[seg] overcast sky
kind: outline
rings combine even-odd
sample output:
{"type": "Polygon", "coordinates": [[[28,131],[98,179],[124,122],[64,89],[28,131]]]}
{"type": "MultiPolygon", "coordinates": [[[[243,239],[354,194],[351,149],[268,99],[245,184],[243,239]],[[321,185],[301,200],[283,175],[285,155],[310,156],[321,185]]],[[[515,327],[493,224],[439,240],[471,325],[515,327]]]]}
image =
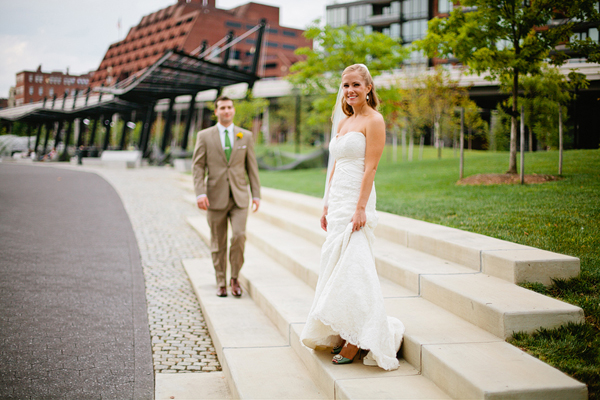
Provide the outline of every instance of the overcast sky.
{"type": "MultiPolygon", "coordinates": [[[[143,16],[173,4],[177,0],[102,0],[98,1],[82,0],[0,0],[0,98],[8,97],[9,87],[15,85],[15,74],[23,70],[35,70],[41,63],[43,72],[58,70],[65,72],[68,66],[70,73],[81,74],[97,68],[110,44],[123,38],[130,28],[138,24],[143,16]],[[120,36],[117,26],[121,18],[121,27],[120,36]]],[[[302,29],[315,19],[320,18],[324,19],[325,11],[325,4],[331,4],[332,0],[253,0],[256,2],[280,7],[280,23],[284,26],[302,29]]],[[[252,0],[216,0],[216,6],[225,10],[250,2],[252,0]]]]}

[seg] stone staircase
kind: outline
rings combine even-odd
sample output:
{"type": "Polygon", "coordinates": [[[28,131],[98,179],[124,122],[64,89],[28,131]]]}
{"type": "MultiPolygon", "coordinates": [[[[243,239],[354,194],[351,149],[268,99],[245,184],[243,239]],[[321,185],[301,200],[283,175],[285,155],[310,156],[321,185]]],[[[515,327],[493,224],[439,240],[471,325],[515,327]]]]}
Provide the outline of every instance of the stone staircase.
{"type": "MultiPolygon", "coordinates": [[[[504,341],[516,331],[532,332],[541,327],[552,328],[570,322],[583,322],[583,311],[579,308],[519,287],[515,283],[527,280],[548,284],[551,277],[569,277],[579,274],[578,259],[459,230],[380,212],[375,255],[388,315],[398,317],[406,327],[399,370],[388,372],[356,362],[344,366],[332,365],[329,351],[313,351],[299,344],[299,336],[311,305],[318,276],[320,247],[326,235],[318,226],[322,208],[320,199],[263,187],[261,207],[258,213],[250,215],[247,227],[246,261],[240,278],[246,294],[240,298],[217,298],[211,259],[183,260],[199,299],[233,397],[249,399],[512,399],[587,399],[586,386],[504,341]]],[[[204,214],[187,220],[207,243],[211,235],[204,214]]],[[[182,183],[190,190],[189,201],[195,204],[191,181],[186,175],[182,183]]]]}

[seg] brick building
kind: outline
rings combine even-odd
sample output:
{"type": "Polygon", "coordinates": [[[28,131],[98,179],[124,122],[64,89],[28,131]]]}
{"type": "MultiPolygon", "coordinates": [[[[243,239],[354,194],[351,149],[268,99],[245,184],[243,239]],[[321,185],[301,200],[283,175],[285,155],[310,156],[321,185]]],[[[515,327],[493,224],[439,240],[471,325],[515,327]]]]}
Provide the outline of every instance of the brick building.
{"type": "Polygon", "coordinates": [[[73,75],[69,74],[68,70],[64,73],[60,71],[46,72],[42,72],[40,64],[36,71],[21,71],[16,74],[15,99],[15,106],[41,101],[46,97],[50,99],[55,95],[59,97],[65,94],[69,95],[73,94],[75,90],[83,90],[88,88],[90,83],[90,79],[94,72],[92,72],[82,75],[73,75]]]}
{"type": "MultiPolygon", "coordinates": [[[[260,77],[279,77],[287,74],[290,66],[300,58],[293,53],[297,48],[313,45],[302,36],[303,30],[279,26],[279,8],[250,2],[230,10],[217,9],[214,0],[178,0],[176,4],[143,17],[139,24],[131,29],[124,40],[111,44],[92,81],[90,86],[111,85],[128,77],[152,65],[169,49],[176,49],[187,53],[198,52],[203,42],[207,42],[208,47],[215,45],[231,31],[238,37],[257,25],[263,17],[268,25],[263,42],[264,46],[261,57],[264,61],[258,72],[260,77]]],[[[255,49],[255,35],[250,35],[234,46],[231,50],[228,64],[246,70],[250,69],[255,49]]]]}

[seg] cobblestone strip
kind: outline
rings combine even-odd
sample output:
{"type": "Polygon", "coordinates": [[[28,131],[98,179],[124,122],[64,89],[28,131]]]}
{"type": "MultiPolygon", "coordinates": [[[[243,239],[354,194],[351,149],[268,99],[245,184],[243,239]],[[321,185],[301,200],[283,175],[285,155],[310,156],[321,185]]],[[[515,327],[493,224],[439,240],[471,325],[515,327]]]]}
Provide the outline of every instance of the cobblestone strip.
{"type": "Polygon", "coordinates": [[[184,196],[189,194],[182,185],[182,174],[168,167],[147,167],[139,169],[129,170],[92,169],[110,182],[120,194],[134,229],[140,250],[146,283],[146,292],[155,372],[167,373],[220,371],[221,367],[197,299],[181,262],[181,259],[210,257],[209,250],[185,220],[188,216],[197,215],[193,205],[185,200],[184,196]]]}

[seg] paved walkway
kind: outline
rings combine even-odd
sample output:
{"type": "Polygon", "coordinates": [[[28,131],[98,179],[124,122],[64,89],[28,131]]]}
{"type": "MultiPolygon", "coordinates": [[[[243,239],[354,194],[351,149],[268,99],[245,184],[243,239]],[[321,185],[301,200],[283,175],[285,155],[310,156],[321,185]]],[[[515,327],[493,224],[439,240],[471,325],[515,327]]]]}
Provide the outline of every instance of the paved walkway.
{"type": "Polygon", "coordinates": [[[98,173],[115,187],[122,199],[134,229],[140,250],[146,285],[146,293],[148,304],[148,315],[152,339],[154,367],[157,372],[171,373],[178,372],[208,372],[222,370],[219,363],[195,294],[181,263],[181,259],[211,257],[208,248],[186,221],[187,216],[198,215],[198,210],[189,202],[185,201],[184,196],[189,194],[183,186],[180,173],[168,167],[151,167],[124,170],[86,167],[86,170],[98,173]]]}
{"type": "MultiPolygon", "coordinates": [[[[26,166],[4,163],[0,165],[0,219],[2,270],[7,272],[0,287],[1,352],[0,359],[0,397],[27,398],[34,395],[51,397],[52,378],[61,398],[132,398],[136,396],[116,391],[134,389],[145,380],[137,374],[144,371],[147,386],[152,387],[152,363],[156,373],[208,372],[221,370],[197,301],[181,263],[181,259],[209,257],[208,249],[186,222],[185,217],[199,213],[184,198],[186,191],[182,185],[180,173],[164,167],[123,170],[60,165],[59,169],[46,165],[26,166]],[[146,335],[152,350],[127,340],[120,330],[128,323],[126,315],[136,306],[139,315],[139,304],[132,301],[125,272],[95,272],[99,263],[115,264],[114,256],[127,246],[130,267],[141,262],[138,284],[141,295],[145,283],[144,319],[136,335],[146,335]],[[58,353],[62,357],[48,357],[48,365],[54,365],[61,373],[52,372],[53,368],[31,361],[44,349],[49,353],[58,353]],[[110,380],[88,379],[94,369],[97,373],[119,378],[110,380]],[[38,328],[29,329],[23,321],[43,321],[38,328]],[[49,331],[62,324],[60,332],[69,332],[62,337],[49,331]],[[50,261],[68,270],[60,272],[50,268],[50,261]],[[143,355],[148,359],[145,369],[136,363],[143,355]],[[114,354],[120,369],[108,366],[114,354]],[[93,307],[83,312],[81,302],[88,302],[93,307]],[[85,359],[93,367],[76,368],[85,359]],[[48,244],[32,250],[31,242],[48,244]],[[112,382],[102,388],[91,382],[112,382]],[[65,289],[66,281],[70,283],[73,293],[65,289]],[[61,321],[66,309],[72,315],[61,321]],[[26,262],[17,261],[29,252],[26,262]],[[121,370],[128,370],[131,376],[127,378],[121,370]],[[114,382],[117,389],[107,390],[114,382]],[[128,361],[119,360],[120,354],[128,361]],[[132,235],[137,239],[138,250],[132,235]]],[[[151,398],[147,388],[139,398],[151,398]]]]}
{"type": "Polygon", "coordinates": [[[117,193],[105,180],[96,175],[68,170],[1,163],[0,168],[0,264],[2,275],[0,285],[0,398],[35,399],[152,399],[154,384],[143,275],[136,240],[129,220],[117,193]]]}

